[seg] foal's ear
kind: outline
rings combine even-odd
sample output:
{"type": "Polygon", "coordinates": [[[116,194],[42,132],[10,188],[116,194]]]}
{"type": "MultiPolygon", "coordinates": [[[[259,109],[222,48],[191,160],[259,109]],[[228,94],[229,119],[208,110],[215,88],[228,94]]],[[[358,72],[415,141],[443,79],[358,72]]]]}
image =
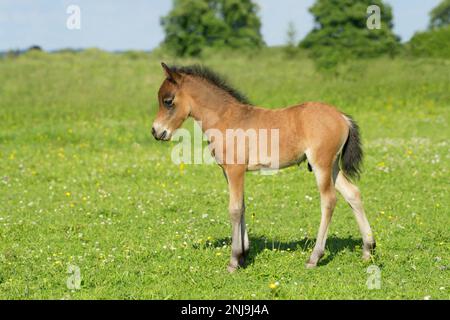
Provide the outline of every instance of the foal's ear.
{"type": "Polygon", "coordinates": [[[172,70],[163,62],[161,62],[161,64],[165,72],[167,79],[175,84],[178,83],[181,78],[181,75],[177,72],[172,70]]]}

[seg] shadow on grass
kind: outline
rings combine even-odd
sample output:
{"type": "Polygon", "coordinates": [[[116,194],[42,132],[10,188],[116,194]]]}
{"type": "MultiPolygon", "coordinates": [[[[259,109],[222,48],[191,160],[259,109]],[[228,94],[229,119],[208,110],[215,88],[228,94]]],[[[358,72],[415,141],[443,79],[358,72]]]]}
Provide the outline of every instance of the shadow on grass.
{"type": "MultiPolygon", "coordinates": [[[[255,258],[262,252],[265,250],[278,251],[291,251],[291,252],[300,250],[306,252],[314,247],[315,241],[314,239],[306,238],[301,239],[301,240],[285,242],[268,238],[261,236],[250,236],[250,250],[246,258],[246,266],[254,263],[255,258]]],[[[332,261],[338,253],[344,250],[355,251],[357,247],[361,247],[362,243],[362,239],[355,239],[351,236],[344,238],[333,236],[327,238],[326,250],[328,253],[324,258],[319,261],[318,266],[327,264],[332,261]]],[[[217,239],[210,243],[209,247],[214,248],[222,247],[224,245],[231,246],[231,240],[228,236],[227,238],[217,239]]],[[[206,248],[206,246],[195,246],[196,249],[206,248]]],[[[309,256],[309,251],[305,261],[309,256]]]]}

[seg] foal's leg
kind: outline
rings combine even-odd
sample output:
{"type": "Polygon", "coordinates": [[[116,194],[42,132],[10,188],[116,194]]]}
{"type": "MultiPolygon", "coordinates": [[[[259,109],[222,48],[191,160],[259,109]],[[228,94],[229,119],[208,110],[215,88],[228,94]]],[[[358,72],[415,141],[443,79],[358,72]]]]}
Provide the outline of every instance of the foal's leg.
{"type": "Polygon", "coordinates": [[[315,246],[311,255],[306,265],[308,269],[315,267],[324,253],[328,229],[336,202],[336,195],[333,178],[333,168],[331,165],[327,166],[321,165],[313,165],[313,170],[315,174],[320,193],[321,201],[321,220],[315,246]]]}
{"type": "Polygon", "coordinates": [[[375,243],[373,235],[368,221],[364,212],[360,193],[357,187],[349,181],[342,172],[339,172],[335,183],[336,188],[342,195],[353,210],[354,214],[360,230],[362,237],[364,246],[363,249],[363,260],[369,260],[371,255],[371,251],[375,248],[375,243]]]}
{"type": "Polygon", "coordinates": [[[226,176],[228,181],[229,189],[229,211],[232,228],[232,248],[230,262],[228,267],[228,271],[231,272],[235,271],[239,266],[243,266],[246,252],[248,251],[249,245],[248,235],[246,230],[244,212],[245,214],[244,193],[244,187],[245,167],[235,165],[237,166],[231,166],[225,169],[226,176]]]}

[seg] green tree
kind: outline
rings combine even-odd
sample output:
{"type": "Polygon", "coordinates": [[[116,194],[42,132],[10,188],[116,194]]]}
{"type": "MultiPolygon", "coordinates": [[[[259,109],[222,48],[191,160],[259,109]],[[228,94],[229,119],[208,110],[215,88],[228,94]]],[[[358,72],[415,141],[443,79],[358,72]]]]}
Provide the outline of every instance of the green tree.
{"type": "Polygon", "coordinates": [[[257,5],[250,0],[219,0],[219,6],[220,14],[228,28],[228,33],[225,41],[226,45],[233,48],[250,47],[260,47],[264,45],[264,42],[261,33],[261,23],[257,14],[259,9],[257,5]]]}
{"type": "Polygon", "coordinates": [[[301,43],[302,47],[310,49],[311,56],[317,59],[319,67],[328,68],[334,67],[337,63],[351,58],[360,57],[371,57],[386,53],[394,54],[399,46],[399,38],[392,32],[393,24],[392,9],[381,0],[317,0],[315,4],[310,8],[310,12],[314,15],[315,21],[315,27],[301,43]],[[370,5],[376,5],[380,8],[381,20],[381,25],[379,29],[369,29],[367,25],[368,15],[367,10],[370,5]]]}
{"type": "Polygon", "coordinates": [[[430,13],[431,18],[430,25],[431,28],[437,28],[446,26],[450,25],[450,0],[443,0],[438,6],[433,9],[430,13]]]}
{"type": "Polygon", "coordinates": [[[219,42],[223,41],[227,28],[223,20],[219,19],[215,13],[215,2],[208,0],[174,0],[174,4],[173,8],[169,14],[161,19],[161,23],[165,32],[165,38],[163,44],[179,56],[191,55],[198,55],[205,46],[211,46],[215,45],[219,42]]]}
{"type": "Polygon", "coordinates": [[[250,0],[174,0],[174,4],[172,9],[169,14],[161,19],[161,23],[165,32],[165,37],[163,45],[179,56],[192,56],[199,55],[204,47],[230,47],[234,48],[251,47],[258,47],[264,44],[260,31],[261,24],[257,14],[258,7],[250,0]]]}

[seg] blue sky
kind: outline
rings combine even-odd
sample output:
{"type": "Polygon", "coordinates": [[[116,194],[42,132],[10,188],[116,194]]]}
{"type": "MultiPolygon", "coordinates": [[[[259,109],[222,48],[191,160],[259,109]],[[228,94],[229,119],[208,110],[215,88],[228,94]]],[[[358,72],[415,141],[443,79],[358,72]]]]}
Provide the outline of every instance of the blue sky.
{"type": "MultiPolygon", "coordinates": [[[[168,13],[172,5],[172,0],[0,0],[0,51],[11,49],[23,49],[35,44],[49,50],[64,48],[77,48],[96,47],[106,50],[126,50],[130,49],[149,50],[156,47],[163,40],[163,32],[159,23],[160,17],[168,13]],[[66,21],[69,16],[66,12],[67,7],[72,4],[78,5],[81,10],[81,30],[67,30],[66,21]]],[[[313,19],[308,10],[315,0],[255,0],[260,6],[260,15],[262,19],[262,32],[267,45],[279,45],[285,43],[287,26],[289,21],[294,22],[298,31],[298,39],[303,38],[311,29],[313,25],[313,19]]],[[[429,19],[428,12],[440,2],[439,0],[384,0],[393,7],[395,31],[405,42],[417,31],[426,29],[429,19]]]]}

